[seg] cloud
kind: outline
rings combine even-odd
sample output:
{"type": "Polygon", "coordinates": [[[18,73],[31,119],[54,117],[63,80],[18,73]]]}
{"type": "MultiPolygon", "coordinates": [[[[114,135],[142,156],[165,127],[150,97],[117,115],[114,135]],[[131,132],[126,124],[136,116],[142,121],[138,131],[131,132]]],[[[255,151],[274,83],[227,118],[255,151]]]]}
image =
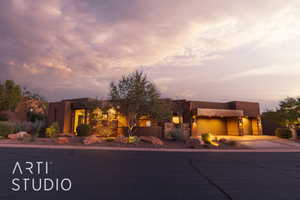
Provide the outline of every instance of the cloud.
{"type": "MultiPolygon", "coordinates": [[[[1,80],[10,78],[39,92],[50,100],[65,98],[89,96],[106,96],[109,82],[117,79],[123,74],[138,69],[144,69],[159,87],[166,96],[188,98],[213,98],[217,100],[239,97],[242,87],[231,90],[224,88],[222,80],[227,78],[233,81],[237,78],[253,75],[261,75],[273,68],[258,69],[251,66],[290,66],[295,63],[297,47],[295,41],[299,41],[299,34],[300,30],[297,21],[299,17],[299,2],[292,0],[286,2],[279,0],[262,0],[221,2],[217,0],[207,0],[199,2],[198,0],[180,1],[166,0],[162,1],[114,0],[107,1],[101,0],[57,0],[47,1],[25,0],[2,0],[0,4],[0,36],[2,40],[0,47],[1,72],[0,76],[1,80]],[[278,45],[284,45],[288,51],[279,56],[279,50],[278,45]],[[271,62],[272,58],[276,58],[276,63],[271,62]],[[254,60],[253,57],[261,59],[254,60]]],[[[255,98],[255,92],[247,98],[255,98]]]]}
{"type": "Polygon", "coordinates": [[[291,76],[289,75],[296,76],[300,76],[300,70],[299,72],[300,62],[299,64],[295,64],[290,66],[282,65],[284,66],[276,66],[260,67],[252,68],[252,69],[240,72],[226,76],[220,80],[222,81],[226,81],[231,80],[256,76],[262,76],[266,77],[271,75],[284,76],[282,75],[291,76]]]}

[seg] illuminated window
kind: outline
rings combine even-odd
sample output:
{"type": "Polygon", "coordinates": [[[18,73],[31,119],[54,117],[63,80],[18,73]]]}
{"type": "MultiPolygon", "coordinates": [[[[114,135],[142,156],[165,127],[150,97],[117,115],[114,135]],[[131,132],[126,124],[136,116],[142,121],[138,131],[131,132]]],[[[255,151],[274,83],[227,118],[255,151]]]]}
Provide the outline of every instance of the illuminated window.
{"type": "Polygon", "coordinates": [[[172,122],[175,124],[179,124],[180,122],[180,117],[178,116],[173,116],[172,118],[172,122]]]}
{"type": "Polygon", "coordinates": [[[108,111],[108,120],[113,121],[111,120],[116,120],[117,118],[117,112],[114,108],[110,108],[108,111]]]}
{"type": "Polygon", "coordinates": [[[151,125],[151,121],[149,120],[147,120],[145,125],[147,126],[145,127],[150,127],[151,125]]]}
{"type": "Polygon", "coordinates": [[[79,110],[75,110],[74,113],[74,133],[76,133],[76,130],[78,126],[85,123],[85,110],[83,109],[77,109],[79,110]]]}
{"type": "Polygon", "coordinates": [[[108,120],[108,113],[103,113],[102,118],[104,120],[108,120]]]}

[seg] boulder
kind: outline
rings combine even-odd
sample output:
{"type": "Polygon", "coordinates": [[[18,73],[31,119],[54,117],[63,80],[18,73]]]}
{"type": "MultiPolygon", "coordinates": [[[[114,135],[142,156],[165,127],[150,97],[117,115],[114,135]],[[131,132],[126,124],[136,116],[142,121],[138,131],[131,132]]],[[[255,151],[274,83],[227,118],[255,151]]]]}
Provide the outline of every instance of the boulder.
{"type": "Polygon", "coordinates": [[[25,132],[19,132],[17,133],[16,134],[18,139],[30,138],[31,136],[29,133],[25,132]]]}
{"type": "Polygon", "coordinates": [[[205,144],[204,143],[201,139],[200,137],[190,137],[190,138],[186,140],[186,143],[187,147],[192,148],[196,148],[201,146],[205,144]]]}
{"type": "Polygon", "coordinates": [[[117,136],[115,140],[115,142],[123,144],[127,144],[128,142],[128,138],[122,135],[118,136],[117,136]]]}
{"type": "Polygon", "coordinates": [[[152,137],[153,141],[151,142],[155,145],[163,146],[164,144],[162,140],[161,140],[157,137],[149,136],[152,137]]]}
{"type": "Polygon", "coordinates": [[[12,139],[13,140],[17,139],[17,134],[8,134],[8,139],[12,139]]]}
{"type": "Polygon", "coordinates": [[[59,132],[58,137],[74,137],[76,136],[72,133],[60,133],[59,132]]]}
{"type": "Polygon", "coordinates": [[[13,134],[9,134],[8,137],[10,139],[17,139],[21,140],[25,138],[31,138],[31,135],[29,133],[25,132],[20,132],[13,134]]]}
{"type": "Polygon", "coordinates": [[[69,137],[58,137],[57,139],[57,143],[60,144],[66,144],[70,142],[70,141],[69,137]]]}
{"type": "Polygon", "coordinates": [[[138,138],[142,141],[152,143],[152,144],[161,146],[164,145],[163,141],[161,141],[158,137],[150,136],[141,136],[138,138]]]}
{"type": "Polygon", "coordinates": [[[84,144],[86,145],[98,143],[102,143],[103,142],[102,138],[97,136],[98,135],[89,135],[91,136],[87,136],[83,141],[84,144]]]}

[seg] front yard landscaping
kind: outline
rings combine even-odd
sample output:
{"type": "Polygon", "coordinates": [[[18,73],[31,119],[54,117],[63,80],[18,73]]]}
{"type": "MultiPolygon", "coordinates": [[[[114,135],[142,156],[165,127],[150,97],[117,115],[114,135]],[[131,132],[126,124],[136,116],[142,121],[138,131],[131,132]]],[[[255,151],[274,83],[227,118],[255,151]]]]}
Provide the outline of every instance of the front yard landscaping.
{"type": "Polygon", "coordinates": [[[134,136],[128,137],[123,136],[113,137],[99,137],[95,135],[85,136],[87,137],[79,136],[73,136],[61,134],[61,135],[55,138],[38,137],[32,136],[25,132],[20,132],[15,134],[9,134],[8,138],[4,138],[0,139],[0,144],[20,144],[43,145],[60,145],[83,146],[88,146],[111,147],[121,147],[144,148],[157,148],[180,149],[240,149],[245,149],[244,145],[240,145],[236,142],[229,140],[222,139],[222,138],[218,140],[218,146],[213,145],[202,141],[198,138],[190,138],[186,140],[181,140],[161,139],[156,137],[150,136],[142,136],[138,137],[134,136]]]}
{"type": "Polygon", "coordinates": [[[77,129],[77,135],[72,134],[60,133],[60,129],[57,123],[50,124],[48,127],[42,128],[42,124],[38,123],[22,122],[0,122],[0,144],[20,144],[43,145],[60,145],[83,146],[121,147],[144,148],[161,148],[184,149],[188,149],[192,148],[197,149],[207,148],[216,149],[241,149],[246,148],[234,141],[222,138],[217,138],[210,134],[203,134],[202,137],[189,137],[184,135],[183,131],[177,128],[175,132],[171,131],[169,135],[162,138],[151,136],[127,136],[121,135],[114,137],[111,135],[106,135],[93,133],[87,126],[78,126],[82,128],[77,129]]]}

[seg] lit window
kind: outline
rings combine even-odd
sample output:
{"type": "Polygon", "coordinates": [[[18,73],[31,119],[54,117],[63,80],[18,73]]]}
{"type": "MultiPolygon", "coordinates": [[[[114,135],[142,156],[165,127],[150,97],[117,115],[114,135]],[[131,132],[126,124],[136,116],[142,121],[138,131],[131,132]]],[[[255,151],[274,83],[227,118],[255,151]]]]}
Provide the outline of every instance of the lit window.
{"type": "Polygon", "coordinates": [[[148,120],[146,122],[146,127],[150,127],[151,126],[151,122],[152,121],[148,120]]]}
{"type": "Polygon", "coordinates": [[[178,116],[173,116],[172,118],[172,122],[175,124],[179,124],[180,122],[180,117],[178,116]]]}
{"type": "Polygon", "coordinates": [[[108,120],[108,113],[103,113],[102,117],[104,121],[105,120],[108,120]]]}
{"type": "Polygon", "coordinates": [[[83,109],[78,109],[74,111],[74,131],[76,134],[76,130],[78,126],[85,123],[85,115],[86,111],[83,109]]]}

